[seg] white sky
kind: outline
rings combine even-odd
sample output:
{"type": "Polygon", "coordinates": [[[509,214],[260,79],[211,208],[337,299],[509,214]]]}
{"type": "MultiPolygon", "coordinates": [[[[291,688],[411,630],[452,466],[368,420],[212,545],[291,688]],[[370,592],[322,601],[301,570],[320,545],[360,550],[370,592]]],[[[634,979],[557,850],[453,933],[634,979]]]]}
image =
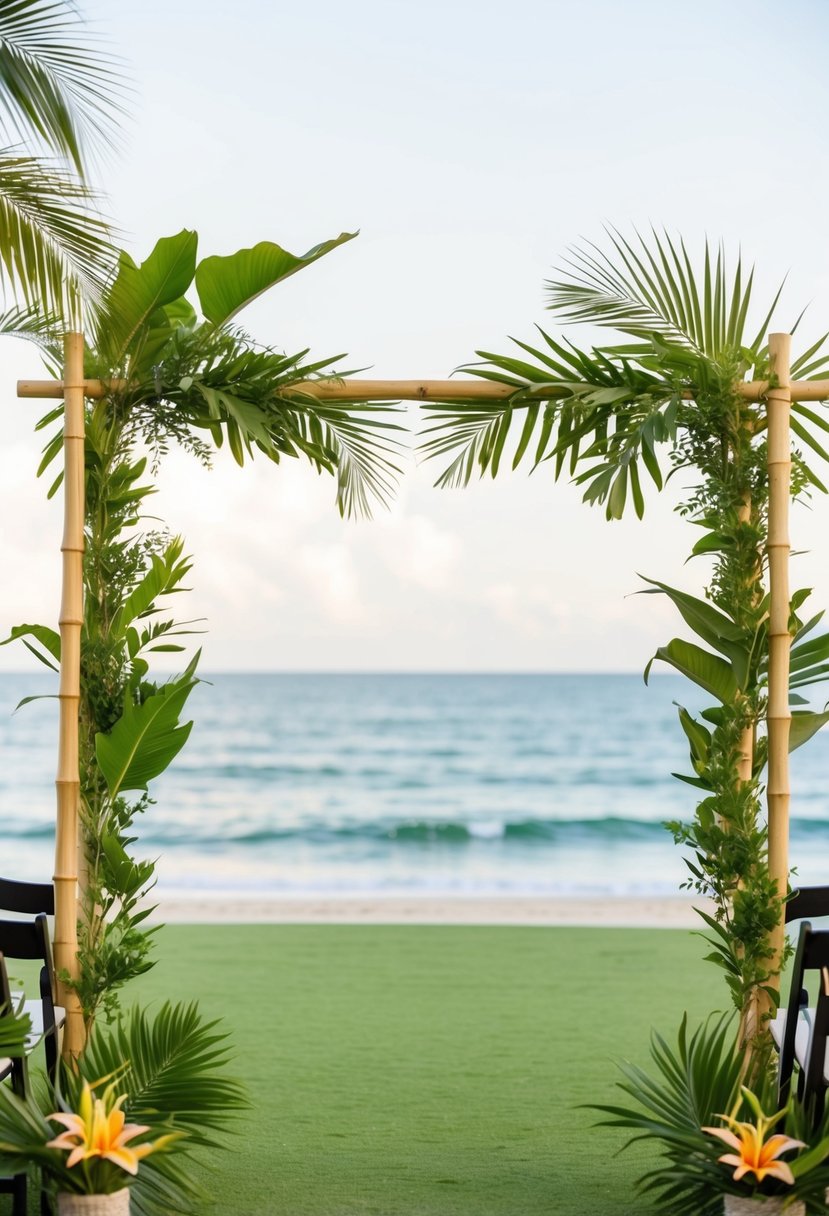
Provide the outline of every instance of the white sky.
{"type": "MultiPolygon", "coordinates": [[[[301,3],[91,0],[84,8],[130,63],[137,87],[135,116],[122,157],[107,173],[112,210],[134,255],[143,259],[157,238],[190,226],[199,232],[201,254],[225,253],[270,238],[299,253],[345,229],[361,228],[360,238],[270,293],[243,316],[256,338],[292,350],[309,345],[317,355],[349,351],[348,365],[390,377],[444,377],[480,348],[506,350],[508,333],[530,338],[533,321],[546,324],[542,283],[567,246],[581,236],[600,240],[602,223],[666,224],[697,246],[705,232],[757,262],[766,288],[790,270],[781,328],[808,302],[807,334],[829,326],[828,168],[824,153],[829,97],[825,60],[829,11],[819,0],[678,3],[627,1],[356,0],[301,3]]],[[[188,614],[208,617],[204,669],[637,670],[678,628],[667,603],[633,596],[637,571],[694,588],[705,570],[682,564],[695,535],[673,515],[671,500],[650,495],[646,520],[611,524],[547,472],[509,474],[458,493],[432,490],[437,466],[410,467],[395,508],[371,523],[342,523],[333,507],[333,483],[305,467],[262,463],[240,470],[223,456],[209,475],[177,456],[164,469],[155,507],[196,558],[188,614]]],[[[0,568],[13,572],[0,599],[0,630],[25,619],[53,623],[57,614],[60,520],[34,476],[41,441],[31,430],[39,404],[15,400],[15,379],[41,375],[35,352],[9,340],[0,350],[0,395],[7,424],[0,454],[0,568]]],[[[795,523],[795,547],[823,549],[800,560],[794,583],[816,587],[815,606],[829,604],[828,501],[795,523]]],[[[10,648],[0,651],[0,671],[26,665],[10,648]]]]}

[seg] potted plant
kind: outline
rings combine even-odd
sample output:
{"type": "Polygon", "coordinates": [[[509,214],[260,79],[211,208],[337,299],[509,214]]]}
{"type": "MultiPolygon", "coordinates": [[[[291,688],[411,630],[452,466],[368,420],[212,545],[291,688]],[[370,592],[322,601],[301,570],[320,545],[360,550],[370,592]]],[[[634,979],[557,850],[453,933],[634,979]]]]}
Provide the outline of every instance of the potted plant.
{"type": "Polygon", "coordinates": [[[814,1111],[795,1098],[770,1117],[763,1112],[773,1109],[776,1093],[775,1067],[770,1059],[753,1075],[751,1089],[744,1087],[745,1057],[735,1041],[733,1014],[710,1018],[691,1033],[685,1016],[674,1044],[654,1031],[651,1048],[653,1071],[622,1061],[622,1079],[616,1083],[625,1098],[619,1104],[590,1106],[603,1113],[602,1125],[633,1133],[627,1144],[646,1140],[654,1147],[656,1157],[636,1182],[639,1193],[649,1197],[657,1211],[683,1216],[793,1216],[827,1212],[826,1193],[829,1182],[829,1108],[817,1119],[814,1111]]]}
{"type": "Polygon", "coordinates": [[[704,1133],[724,1143],[730,1151],[717,1156],[717,1163],[723,1166],[724,1216],[806,1216],[806,1199],[813,1199],[814,1173],[829,1156],[829,1136],[818,1137],[811,1146],[805,1141],[786,1134],[785,1128],[795,1112],[792,1101],[772,1115],[766,1115],[756,1094],[743,1085],[731,1112],[720,1116],[723,1126],[701,1128],[704,1133]],[[738,1116],[745,1105],[749,1118],[740,1120],[738,1116]]]}
{"type": "Polygon", "coordinates": [[[65,1130],[47,1142],[44,1148],[68,1154],[57,1165],[51,1160],[49,1169],[58,1184],[57,1199],[58,1216],[129,1216],[129,1184],[137,1175],[140,1161],[151,1153],[167,1149],[184,1133],[171,1131],[151,1142],[143,1139],[151,1130],[149,1125],[127,1124],[122,1107],[128,1095],[116,1093],[116,1082],[112,1081],[98,1098],[94,1088],[86,1080],[82,1084],[76,1111],[56,1111],[47,1116],[48,1121],[62,1124],[65,1130]],[[141,1143],[131,1143],[140,1137],[141,1143]]]}
{"type": "Polygon", "coordinates": [[[233,1119],[249,1105],[242,1086],[227,1073],[227,1036],[215,1022],[203,1019],[195,1005],[166,1003],[151,1016],[137,1006],[111,1026],[97,1026],[77,1062],[62,1066],[54,1085],[38,1076],[23,1096],[0,1084],[0,1174],[19,1174],[35,1168],[58,1216],[165,1216],[173,1211],[182,1216],[202,1211],[208,1197],[198,1180],[205,1148],[212,1154],[226,1146],[233,1119]]]}
{"type": "MultiPolygon", "coordinates": [[[[37,1164],[41,1168],[45,1187],[56,1194],[58,1216],[130,1216],[129,1186],[136,1180],[140,1162],[152,1153],[169,1150],[185,1133],[167,1130],[153,1140],[147,1138],[152,1129],[149,1124],[127,1123],[123,1108],[128,1093],[118,1093],[118,1080],[106,1077],[96,1084],[64,1072],[64,1084],[70,1093],[62,1100],[51,1090],[59,1108],[43,1114],[40,1104],[30,1096],[21,1098],[5,1090],[0,1100],[3,1110],[0,1137],[0,1159],[37,1164]],[[3,1139],[10,1122],[16,1129],[13,1138],[3,1139]]],[[[161,1125],[169,1128],[168,1118],[161,1125]]]]}

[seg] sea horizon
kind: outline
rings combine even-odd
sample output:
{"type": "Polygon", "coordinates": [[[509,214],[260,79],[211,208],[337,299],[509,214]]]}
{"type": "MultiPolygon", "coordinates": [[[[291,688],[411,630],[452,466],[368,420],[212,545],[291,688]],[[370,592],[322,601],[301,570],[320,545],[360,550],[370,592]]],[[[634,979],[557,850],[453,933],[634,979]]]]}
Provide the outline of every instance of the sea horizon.
{"type": "MultiPolygon", "coordinates": [[[[663,822],[692,815],[696,791],[671,777],[671,771],[688,772],[687,748],[673,702],[695,709],[703,703],[679,676],[660,673],[655,688],[630,672],[209,672],[194,691],[184,718],[195,722],[190,740],[169,771],[150,787],[154,803],[136,822],[139,855],[158,859],[159,898],[389,895],[607,897],[675,896],[688,871],[663,822]]],[[[57,701],[41,700],[11,714],[20,698],[54,691],[54,675],[31,671],[0,674],[0,872],[31,880],[51,873],[57,722],[57,701]]],[[[829,764],[829,731],[793,755],[792,860],[804,882],[829,881],[829,812],[824,791],[829,764]]]]}

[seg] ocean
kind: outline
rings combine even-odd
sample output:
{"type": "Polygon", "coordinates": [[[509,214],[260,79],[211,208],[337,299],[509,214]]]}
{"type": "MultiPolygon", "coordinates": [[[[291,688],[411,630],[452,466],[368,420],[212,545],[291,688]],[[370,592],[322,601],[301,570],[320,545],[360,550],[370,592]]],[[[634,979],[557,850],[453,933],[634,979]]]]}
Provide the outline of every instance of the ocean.
{"type": "MultiPolygon", "coordinates": [[[[635,896],[675,894],[687,871],[662,821],[690,816],[696,791],[671,777],[671,771],[689,772],[686,747],[673,702],[695,705],[689,685],[676,676],[658,676],[648,687],[635,675],[221,674],[207,677],[191,696],[188,715],[195,723],[190,740],[170,770],[150,787],[155,802],[137,822],[140,854],[158,859],[158,895],[171,897],[384,894],[635,896]]],[[[56,691],[49,674],[0,675],[0,874],[40,880],[51,876],[58,702],[44,699],[12,712],[22,697],[56,691]]],[[[804,882],[829,882],[829,732],[824,731],[793,756],[792,862],[804,882]]]]}

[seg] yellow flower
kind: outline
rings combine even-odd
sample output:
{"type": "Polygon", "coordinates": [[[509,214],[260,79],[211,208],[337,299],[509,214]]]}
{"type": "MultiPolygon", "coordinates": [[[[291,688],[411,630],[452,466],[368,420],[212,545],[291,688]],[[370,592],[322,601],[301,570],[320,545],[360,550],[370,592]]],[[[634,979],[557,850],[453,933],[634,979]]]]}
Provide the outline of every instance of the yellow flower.
{"type": "Polygon", "coordinates": [[[782,1153],[792,1149],[805,1147],[804,1142],[777,1133],[766,1138],[768,1130],[776,1124],[785,1112],[781,1111],[770,1117],[764,1115],[754,1094],[743,1088],[743,1095],[755,1111],[756,1123],[738,1121],[734,1114],[717,1116],[727,1122],[728,1128],[703,1127],[702,1131],[719,1138],[736,1151],[717,1158],[721,1163],[735,1167],[733,1178],[738,1182],[747,1174],[754,1174],[759,1185],[767,1176],[792,1186],[795,1180],[789,1165],[778,1159],[782,1153]]]}
{"type": "Polygon", "coordinates": [[[88,1082],[84,1082],[77,1113],[55,1112],[47,1117],[68,1129],[47,1143],[49,1147],[70,1151],[66,1164],[69,1169],[82,1161],[97,1158],[110,1161],[131,1175],[136,1175],[140,1160],[170,1141],[172,1136],[161,1137],[155,1142],[128,1147],[127,1142],[148,1131],[150,1127],[126,1123],[121,1107],[125,1099],[125,1094],[112,1101],[112,1087],[107,1089],[103,1099],[97,1098],[88,1082]]]}

